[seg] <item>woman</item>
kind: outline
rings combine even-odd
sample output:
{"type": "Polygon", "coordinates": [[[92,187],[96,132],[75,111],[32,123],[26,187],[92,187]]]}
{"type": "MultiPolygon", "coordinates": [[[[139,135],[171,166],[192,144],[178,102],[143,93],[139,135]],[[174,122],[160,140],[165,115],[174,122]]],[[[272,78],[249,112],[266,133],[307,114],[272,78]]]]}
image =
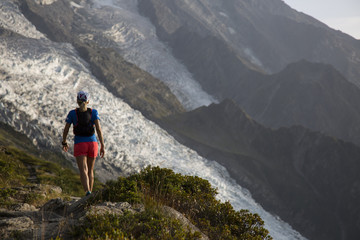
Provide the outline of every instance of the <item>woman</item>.
{"type": "Polygon", "coordinates": [[[67,152],[69,147],[66,140],[71,124],[73,124],[74,136],[75,134],[74,143],[74,153],[80,173],[80,179],[87,196],[92,192],[94,180],[94,172],[93,174],[95,159],[98,154],[98,146],[97,139],[95,135],[94,124],[101,145],[100,150],[100,158],[105,156],[104,142],[97,110],[86,107],[89,103],[89,94],[81,90],[77,95],[77,101],[79,108],[70,111],[66,119],[66,124],[63,133],[62,149],[67,152]]]}

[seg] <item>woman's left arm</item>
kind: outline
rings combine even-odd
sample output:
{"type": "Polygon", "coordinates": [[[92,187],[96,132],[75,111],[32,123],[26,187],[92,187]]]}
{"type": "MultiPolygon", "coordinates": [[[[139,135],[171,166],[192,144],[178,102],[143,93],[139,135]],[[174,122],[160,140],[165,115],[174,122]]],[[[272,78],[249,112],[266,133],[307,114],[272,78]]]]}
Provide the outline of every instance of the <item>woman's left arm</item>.
{"type": "Polygon", "coordinates": [[[65,152],[69,151],[68,150],[68,146],[67,141],[66,141],[69,130],[69,129],[71,125],[70,123],[66,123],[65,127],[64,128],[63,134],[62,147],[65,152]]]}
{"type": "Polygon", "coordinates": [[[96,129],[97,134],[101,145],[100,150],[100,157],[103,158],[105,154],[105,152],[104,141],[102,132],[100,122],[98,119],[94,121],[96,129]]]}

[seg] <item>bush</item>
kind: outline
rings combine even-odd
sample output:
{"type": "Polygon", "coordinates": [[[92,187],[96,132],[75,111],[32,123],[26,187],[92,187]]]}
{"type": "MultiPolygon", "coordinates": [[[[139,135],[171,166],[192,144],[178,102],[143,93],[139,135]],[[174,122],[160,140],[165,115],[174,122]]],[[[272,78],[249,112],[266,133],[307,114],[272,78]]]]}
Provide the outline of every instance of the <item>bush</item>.
{"type": "Polygon", "coordinates": [[[210,184],[207,180],[192,176],[184,176],[180,174],[175,174],[171,169],[164,169],[157,167],[148,167],[140,173],[133,175],[127,178],[122,177],[115,181],[108,182],[101,196],[96,200],[109,201],[126,201],[130,203],[136,203],[150,201],[173,207],[178,211],[182,213],[196,226],[211,239],[272,239],[268,231],[264,227],[264,223],[258,214],[253,214],[246,210],[235,211],[229,202],[222,203],[215,198],[217,191],[210,184]]]}
{"type": "Polygon", "coordinates": [[[85,229],[85,235],[82,236],[88,239],[142,239],[146,240],[151,239],[198,239],[201,233],[192,233],[188,230],[183,228],[180,222],[177,220],[165,217],[164,215],[153,209],[147,209],[146,211],[133,214],[129,212],[124,213],[124,215],[120,216],[109,214],[100,216],[96,215],[88,216],[84,225],[89,227],[85,229]]]}
{"type": "Polygon", "coordinates": [[[142,192],[138,191],[137,182],[135,181],[121,177],[116,181],[108,181],[106,185],[105,191],[102,192],[102,199],[112,202],[123,202],[136,203],[140,203],[143,196],[142,192]]]}

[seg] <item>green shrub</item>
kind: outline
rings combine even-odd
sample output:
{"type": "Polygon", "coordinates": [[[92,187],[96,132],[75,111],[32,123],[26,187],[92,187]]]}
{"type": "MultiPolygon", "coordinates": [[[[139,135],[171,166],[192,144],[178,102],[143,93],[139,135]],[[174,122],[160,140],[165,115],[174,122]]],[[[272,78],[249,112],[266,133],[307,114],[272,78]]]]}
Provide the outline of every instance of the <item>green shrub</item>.
{"type": "Polygon", "coordinates": [[[39,194],[31,192],[27,194],[26,194],[24,199],[24,203],[28,203],[29,204],[34,205],[40,202],[43,202],[45,200],[45,196],[43,196],[39,194]]]}
{"type": "Polygon", "coordinates": [[[211,239],[272,239],[268,232],[264,227],[264,223],[258,214],[253,214],[246,210],[235,211],[229,202],[222,203],[215,198],[217,191],[210,184],[207,180],[192,176],[185,176],[175,173],[169,169],[164,169],[157,167],[148,167],[138,174],[135,174],[127,178],[122,177],[115,181],[108,182],[100,198],[103,201],[126,201],[132,203],[144,202],[150,199],[154,202],[163,204],[174,208],[185,215],[188,219],[211,239]]]}
{"type": "Polygon", "coordinates": [[[10,200],[15,196],[16,196],[17,192],[16,190],[8,188],[1,188],[0,191],[0,206],[4,206],[6,207],[11,205],[14,203],[10,200]]]}
{"type": "Polygon", "coordinates": [[[148,209],[145,211],[134,214],[126,211],[123,216],[118,216],[110,214],[102,215],[103,216],[94,215],[88,216],[83,226],[89,226],[84,230],[85,232],[82,238],[89,239],[142,239],[146,240],[151,239],[198,239],[200,235],[200,232],[191,233],[188,229],[184,229],[179,221],[177,220],[166,217],[164,215],[153,209],[148,209]]]}
{"type": "Polygon", "coordinates": [[[138,190],[137,183],[136,181],[121,177],[116,181],[108,181],[105,189],[102,193],[102,198],[107,201],[116,202],[140,203],[143,196],[142,192],[138,190]]]}

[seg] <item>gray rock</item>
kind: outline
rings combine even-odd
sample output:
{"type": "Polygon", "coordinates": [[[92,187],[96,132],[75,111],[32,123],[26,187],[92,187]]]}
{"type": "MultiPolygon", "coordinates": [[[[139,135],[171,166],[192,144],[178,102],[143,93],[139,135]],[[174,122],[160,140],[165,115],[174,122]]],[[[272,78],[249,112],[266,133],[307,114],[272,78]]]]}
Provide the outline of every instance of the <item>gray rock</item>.
{"type": "Polygon", "coordinates": [[[162,209],[164,214],[169,217],[172,218],[179,220],[179,221],[185,229],[188,228],[190,229],[191,233],[198,232],[202,233],[201,234],[201,240],[208,240],[209,238],[204,234],[183,215],[183,214],[172,208],[167,206],[163,206],[162,209]]]}
{"type": "Polygon", "coordinates": [[[22,212],[29,211],[34,211],[39,210],[36,207],[27,203],[18,203],[20,204],[16,204],[11,207],[11,210],[18,211],[24,211],[22,212]]]}
{"type": "Polygon", "coordinates": [[[67,207],[69,207],[69,204],[63,200],[59,198],[55,198],[57,199],[53,199],[44,204],[40,209],[41,212],[51,212],[55,213],[59,215],[65,215],[67,210],[67,207]]]}
{"type": "Polygon", "coordinates": [[[95,206],[91,206],[87,212],[86,215],[98,214],[99,215],[109,214],[122,215],[127,211],[132,212],[130,213],[135,213],[139,212],[144,211],[144,207],[142,206],[141,208],[135,209],[132,206],[132,205],[126,202],[113,203],[111,202],[105,202],[99,204],[95,206]]]}
{"type": "Polygon", "coordinates": [[[31,236],[33,231],[34,225],[34,223],[32,219],[26,216],[21,216],[23,217],[19,217],[4,219],[0,219],[0,239],[13,239],[16,233],[17,238],[24,239],[26,239],[31,236]]]}

